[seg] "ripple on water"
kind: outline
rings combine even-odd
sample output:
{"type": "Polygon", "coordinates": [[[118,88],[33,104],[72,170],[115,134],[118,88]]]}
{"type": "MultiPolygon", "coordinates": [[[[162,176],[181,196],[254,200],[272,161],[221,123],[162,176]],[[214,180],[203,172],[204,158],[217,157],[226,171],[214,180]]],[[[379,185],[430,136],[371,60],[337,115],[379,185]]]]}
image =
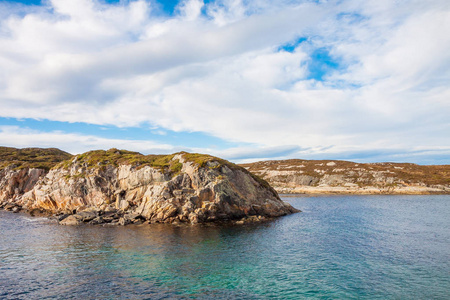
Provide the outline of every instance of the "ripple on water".
{"type": "Polygon", "coordinates": [[[13,299],[43,299],[47,298],[74,299],[108,299],[121,298],[144,299],[294,299],[302,298],[341,299],[374,299],[422,298],[446,299],[450,288],[450,243],[450,196],[335,196],[331,197],[290,197],[285,199],[304,212],[261,224],[238,226],[186,226],[176,227],[167,225],[113,227],[88,226],[68,227],[60,226],[44,218],[32,218],[26,215],[0,211],[0,298],[13,299]]]}

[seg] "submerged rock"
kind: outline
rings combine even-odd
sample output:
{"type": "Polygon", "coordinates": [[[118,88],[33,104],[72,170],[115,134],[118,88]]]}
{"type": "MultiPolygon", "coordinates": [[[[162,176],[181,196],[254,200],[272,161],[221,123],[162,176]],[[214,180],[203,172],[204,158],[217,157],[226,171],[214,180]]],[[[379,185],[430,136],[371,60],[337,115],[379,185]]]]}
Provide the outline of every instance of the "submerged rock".
{"type": "MultiPolygon", "coordinates": [[[[207,155],[183,153],[164,156],[145,156],[134,152],[112,149],[107,151],[94,151],[79,155],[52,168],[48,173],[44,172],[41,176],[29,175],[28,184],[22,184],[22,189],[7,199],[13,199],[15,204],[28,210],[43,210],[55,214],[65,214],[66,217],[58,219],[61,225],[77,225],[82,223],[99,224],[103,223],[125,225],[145,222],[178,223],[185,222],[190,224],[231,220],[257,221],[264,217],[277,217],[299,211],[282,201],[274,190],[263,180],[243,168],[224,160],[207,155]]],[[[0,188],[11,196],[10,185],[4,184],[0,188]]],[[[25,170],[19,178],[25,179],[26,174],[35,174],[36,171],[25,170]]]]}

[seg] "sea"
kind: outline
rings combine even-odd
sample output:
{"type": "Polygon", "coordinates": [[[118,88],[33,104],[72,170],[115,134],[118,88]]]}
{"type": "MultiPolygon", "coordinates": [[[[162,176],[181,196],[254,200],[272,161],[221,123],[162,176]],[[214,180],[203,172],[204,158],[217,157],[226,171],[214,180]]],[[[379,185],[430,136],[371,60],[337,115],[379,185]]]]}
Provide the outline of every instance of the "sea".
{"type": "Polygon", "coordinates": [[[97,226],[61,226],[48,219],[0,211],[0,299],[450,299],[450,195],[412,196],[322,196],[286,195],[281,197],[302,212],[259,224],[178,226],[162,224],[151,225],[107,227],[97,226]]]}

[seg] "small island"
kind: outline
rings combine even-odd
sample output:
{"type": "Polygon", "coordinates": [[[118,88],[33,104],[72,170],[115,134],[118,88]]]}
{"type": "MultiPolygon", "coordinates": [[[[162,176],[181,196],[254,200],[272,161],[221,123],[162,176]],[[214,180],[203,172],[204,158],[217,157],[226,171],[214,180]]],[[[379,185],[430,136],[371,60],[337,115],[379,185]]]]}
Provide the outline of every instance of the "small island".
{"type": "Polygon", "coordinates": [[[16,212],[24,209],[33,215],[42,214],[55,216],[62,225],[78,225],[82,223],[120,225],[150,223],[185,223],[192,224],[212,222],[233,221],[238,224],[249,222],[256,222],[297,212],[299,211],[281,200],[275,190],[264,180],[242,167],[225,160],[208,155],[182,152],[169,155],[145,155],[135,152],[115,149],[91,151],[75,156],[55,148],[46,149],[34,148],[19,149],[4,147],[0,147],[0,207],[16,212]]]}

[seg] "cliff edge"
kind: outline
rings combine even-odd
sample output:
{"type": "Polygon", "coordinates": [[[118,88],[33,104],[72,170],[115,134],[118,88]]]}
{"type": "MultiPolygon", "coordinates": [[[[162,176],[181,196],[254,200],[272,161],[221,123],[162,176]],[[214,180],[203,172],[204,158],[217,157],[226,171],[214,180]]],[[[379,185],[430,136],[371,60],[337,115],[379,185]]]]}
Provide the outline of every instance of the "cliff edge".
{"type": "Polygon", "coordinates": [[[221,159],[207,155],[182,152],[170,155],[143,155],[136,152],[114,149],[87,152],[56,163],[50,170],[23,165],[19,168],[14,163],[0,170],[0,206],[12,209],[25,209],[32,212],[41,211],[58,215],[62,224],[79,224],[83,222],[97,223],[118,223],[122,224],[147,222],[175,223],[183,222],[192,224],[228,220],[255,221],[270,217],[276,217],[296,212],[296,209],[281,200],[275,190],[270,187],[267,182],[250,173],[246,169],[221,159]]]}

